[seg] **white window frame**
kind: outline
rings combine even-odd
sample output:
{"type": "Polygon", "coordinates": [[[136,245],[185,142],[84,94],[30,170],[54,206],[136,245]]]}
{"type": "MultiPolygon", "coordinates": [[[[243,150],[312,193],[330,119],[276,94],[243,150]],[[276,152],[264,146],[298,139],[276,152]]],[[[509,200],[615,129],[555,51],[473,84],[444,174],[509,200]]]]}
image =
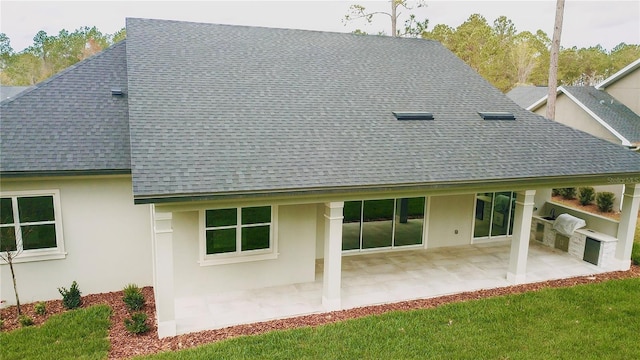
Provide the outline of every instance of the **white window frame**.
{"type": "MultiPolygon", "coordinates": [[[[14,259],[14,263],[62,259],[66,257],[67,253],[65,252],[63,232],[61,207],[59,190],[56,189],[52,190],[16,191],[0,193],[0,197],[5,198],[11,198],[14,224],[0,225],[3,227],[13,227],[15,232],[16,245],[19,253],[14,259]],[[56,237],[56,247],[39,249],[23,250],[22,235],[21,227],[25,225],[36,225],[51,224],[51,221],[20,223],[17,199],[27,197],[38,197],[40,196],[52,196],[53,200],[54,214],[54,219],[53,224],[55,225],[56,237]]],[[[5,260],[0,260],[0,263],[5,264],[5,260]]]]}
{"type": "Polygon", "coordinates": [[[277,259],[278,255],[277,246],[277,211],[278,207],[274,205],[253,205],[249,206],[236,207],[237,220],[236,225],[215,227],[206,227],[206,220],[205,216],[207,210],[213,210],[230,209],[234,207],[212,208],[203,209],[199,211],[199,254],[199,265],[204,266],[219,265],[255,261],[277,259]],[[236,228],[236,251],[216,254],[206,254],[206,231],[216,229],[227,229],[230,228],[236,228]],[[261,249],[242,251],[241,246],[242,229],[250,227],[261,226],[270,225],[269,241],[270,247],[266,249],[261,249]],[[271,209],[271,221],[268,223],[250,224],[242,225],[241,220],[242,208],[258,207],[269,206],[271,209]]]}

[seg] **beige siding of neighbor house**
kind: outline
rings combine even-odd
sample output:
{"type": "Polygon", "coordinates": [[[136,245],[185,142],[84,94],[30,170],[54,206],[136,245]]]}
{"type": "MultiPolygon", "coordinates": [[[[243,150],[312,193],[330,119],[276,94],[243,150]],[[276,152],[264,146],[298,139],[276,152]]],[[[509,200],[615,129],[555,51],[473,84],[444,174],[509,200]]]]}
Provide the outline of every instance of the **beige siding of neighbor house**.
{"type": "Polygon", "coordinates": [[[198,211],[173,212],[174,267],[174,289],[176,297],[205,295],[218,292],[251,289],[315,281],[316,223],[318,207],[314,203],[305,205],[279,205],[277,211],[277,243],[278,255],[276,259],[201,266],[199,262],[199,244],[200,228],[198,211]]]}
{"type": "Polygon", "coordinates": [[[625,105],[637,114],[640,114],[640,67],[633,72],[620,79],[604,89],[608,93],[620,102],[625,105]]]}
{"type": "Polygon", "coordinates": [[[427,248],[432,248],[470,244],[472,239],[473,227],[473,214],[475,198],[475,194],[465,194],[463,195],[439,196],[433,196],[429,198],[429,225],[427,231],[428,235],[427,248]]]}
{"type": "MultiPolygon", "coordinates": [[[[606,140],[616,144],[621,144],[621,141],[610,132],[568,97],[562,93],[557,96],[555,121],[606,140]]],[[[534,112],[545,117],[546,109],[546,105],[535,110],[534,112]]]]}
{"type": "MultiPolygon", "coordinates": [[[[149,205],[134,205],[131,189],[131,177],[113,177],[74,179],[24,180],[3,179],[0,190],[4,192],[46,190],[59,190],[64,244],[67,255],[62,259],[24,262],[14,264],[21,303],[61,298],[57,287],[69,287],[74,280],[78,282],[79,288],[83,294],[107,292],[120,290],[129,283],[135,283],[140,286],[152,286],[152,266],[150,209],[149,205]]],[[[3,264],[0,268],[0,298],[8,304],[15,304],[15,300],[9,265],[3,264]]]]}

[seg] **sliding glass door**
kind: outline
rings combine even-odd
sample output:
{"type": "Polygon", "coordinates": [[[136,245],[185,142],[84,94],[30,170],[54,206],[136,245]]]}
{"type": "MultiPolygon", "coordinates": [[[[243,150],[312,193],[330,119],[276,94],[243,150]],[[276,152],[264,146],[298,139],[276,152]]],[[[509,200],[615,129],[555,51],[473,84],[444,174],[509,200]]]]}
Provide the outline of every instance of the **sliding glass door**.
{"type": "Polygon", "coordinates": [[[474,227],[474,238],[489,238],[512,235],[515,205],[515,193],[511,192],[497,192],[495,193],[479,193],[476,197],[476,205],[474,227]]]}
{"type": "Polygon", "coordinates": [[[419,245],[423,243],[423,234],[425,203],[425,197],[419,198],[410,198],[375,200],[353,201],[345,202],[344,209],[343,232],[343,250],[361,250],[381,248],[390,248],[413,245],[419,245]]]}

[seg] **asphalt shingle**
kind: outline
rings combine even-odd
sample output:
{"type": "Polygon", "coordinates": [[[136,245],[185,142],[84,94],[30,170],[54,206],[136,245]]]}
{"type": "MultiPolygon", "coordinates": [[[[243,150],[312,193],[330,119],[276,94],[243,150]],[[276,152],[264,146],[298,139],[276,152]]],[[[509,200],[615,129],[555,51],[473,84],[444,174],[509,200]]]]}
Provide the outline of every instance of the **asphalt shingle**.
{"type": "Polygon", "coordinates": [[[569,93],[595,114],[603,120],[610,126],[632,143],[640,143],[640,116],[623,104],[604,91],[595,88],[591,86],[569,86],[563,88],[569,93]]]}
{"type": "Polygon", "coordinates": [[[548,87],[540,86],[521,85],[516,87],[509,91],[506,95],[520,106],[525,109],[532,105],[543,98],[548,94],[548,87]]]}
{"type": "Polygon", "coordinates": [[[138,19],[127,19],[127,58],[133,187],[135,197],[147,197],[380,186],[403,184],[431,184],[601,174],[640,174],[640,155],[521,109],[436,41],[283,29],[277,29],[138,19]],[[393,111],[432,112],[435,118],[431,121],[397,121],[393,111]],[[479,111],[506,111],[515,114],[516,121],[485,121],[478,115],[479,111]]]}
{"type": "Polygon", "coordinates": [[[4,175],[29,174],[39,173],[44,174],[75,172],[97,173],[126,172],[130,171],[130,155],[127,98],[111,96],[111,88],[117,86],[127,90],[126,49],[124,40],[95,56],[80,62],[47,80],[0,103],[0,173],[4,175]]]}

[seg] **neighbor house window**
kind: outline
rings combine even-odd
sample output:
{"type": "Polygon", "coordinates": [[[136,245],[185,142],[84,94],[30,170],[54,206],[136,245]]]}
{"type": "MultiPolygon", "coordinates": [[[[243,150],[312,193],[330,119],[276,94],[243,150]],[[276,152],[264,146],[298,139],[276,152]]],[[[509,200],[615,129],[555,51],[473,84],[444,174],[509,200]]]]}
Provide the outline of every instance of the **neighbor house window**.
{"type": "Polygon", "coordinates": [[[0,252],[13,252],[17,262],[56,259],[65,257],[63,242],[58,190],[48,191],[4,193],[0,194],[0,252]]]}
{"type": "Polygon", "coordinates": [[[274,223],[274,212],[272,206],[251,207],[216,209],[209,209],[202,212],[201,219],[203,226],[203,231],[201,244],[202,252],[201,261],[206,265],[241,261],[248,261],[275,258],[274,223]]]}

